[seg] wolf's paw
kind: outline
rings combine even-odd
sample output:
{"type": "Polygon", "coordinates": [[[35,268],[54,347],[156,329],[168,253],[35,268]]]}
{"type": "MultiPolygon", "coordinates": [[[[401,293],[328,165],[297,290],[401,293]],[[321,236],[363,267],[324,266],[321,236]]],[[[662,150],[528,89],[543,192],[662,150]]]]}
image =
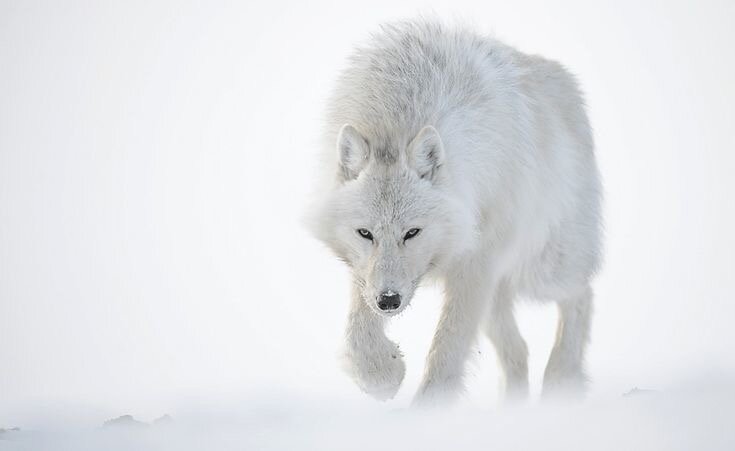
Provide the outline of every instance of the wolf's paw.
{"type": "Polygon", "coordinates": [[[441,383],[437,383],[433,381],[424,381],[419,388],[411,403],[411,408],[416,409],[424,409],[445,408],[453,406],[457,401],[462,390],[461,385],[461,378],[447,378],[447,380],[441,383]]]}
{"type": "Polygon", "coordinates": [[[560,399],[572,400],[584,398],[588,383],[587,378],[582,370],[553,367],[549,367],[545,372],[542,395],[544,399],[560,399]]]}
{"type": "Polygon", "coordinates": [[[379,400],[383,401],[393,398],[399,389],[405,374],[405,365],[403,361],[401,352],[395,344],[387,340],[381,344],[368,347],[346,349],[343,356],[343,367],[362,391],[379,400]]]}

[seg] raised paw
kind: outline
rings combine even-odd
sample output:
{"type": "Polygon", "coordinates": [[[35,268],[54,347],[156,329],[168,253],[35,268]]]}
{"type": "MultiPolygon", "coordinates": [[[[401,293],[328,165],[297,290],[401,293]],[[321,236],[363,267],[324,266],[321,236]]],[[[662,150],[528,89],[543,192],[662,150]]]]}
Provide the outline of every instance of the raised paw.
{"type": "Polygon", "coordinates": [[[377,345],[360,347],[354,346],[348,347],[343,354],[343,366],[346,371],[362,391],[379,400],[383,401],[393,398],[398,391],[405,375],[405,365],[400,351],[394,343],[387,340],[377,345]]]}

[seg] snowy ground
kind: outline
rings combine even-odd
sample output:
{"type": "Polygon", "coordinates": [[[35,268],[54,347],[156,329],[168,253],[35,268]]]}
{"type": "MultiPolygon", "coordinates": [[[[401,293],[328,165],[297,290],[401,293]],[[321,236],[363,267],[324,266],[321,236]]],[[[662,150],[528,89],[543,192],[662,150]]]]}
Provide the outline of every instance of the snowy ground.
{"type": "Polygon", "coordinates": [[[442,449],[453,450],[519,449],[572,450],[735,450],[735,431],[731,425],[735,414],[735,387],[709,387],[693,390],[684,388],[670,392],[642,391],[607,400],[591,400],[581,404],[557,405],[542,403],[485,410],[461,408],[448,412],[420,412],[388,408],[383,404],[364,403],[347,405],[327,402],[321,399],[271,399],[239,404],[248,408],[201,407],[174,412],[170,421],[124,426],[103,426],[103,417],[96,425],[64,427],[62,423],[46,424],[43,428],[0,433],[0,450],[64,451],[104,450],[119,451],[208,449],[213,451],[261,449],[292,450],[383,450],[387,449],[418,450],[442,449]]]}

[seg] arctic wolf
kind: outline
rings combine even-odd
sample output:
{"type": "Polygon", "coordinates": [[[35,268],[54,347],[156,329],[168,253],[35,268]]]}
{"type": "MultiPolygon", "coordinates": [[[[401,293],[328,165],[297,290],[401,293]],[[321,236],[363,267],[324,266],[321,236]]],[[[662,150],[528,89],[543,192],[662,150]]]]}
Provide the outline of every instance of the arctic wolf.
{"type": "Polygon", "coordinates": [[[420,406],[453,401],[461,391],[465,361],[480,330],[494,344],[509,396],[522,397],[528,394],[527,348],[514,319],[513,306],[518,297],[554,301],[559,309],[558,334],[544,375],[544,393],[580,393],[585,386],[584,353],[589,336],[593,294],[589,284],[600,260],[600,207],[601,189],[593,148],[593,141],[582,98],[574,78],[558,63],[522,53],[490,38],[425,20],[386,25],[365,45],[355,50],[340,77],[329,103],[324,162],[328,186],[314,210],[313,231],[352,270],[353,284],[346,336],[345,360],[348,372],[362,390],[382,400],[395,396],[406,370],[398,346],[384,335],[385,322],[407,308],[421,279],[433,277],[443,284],[445,299],[415,404],[420,406]]]}

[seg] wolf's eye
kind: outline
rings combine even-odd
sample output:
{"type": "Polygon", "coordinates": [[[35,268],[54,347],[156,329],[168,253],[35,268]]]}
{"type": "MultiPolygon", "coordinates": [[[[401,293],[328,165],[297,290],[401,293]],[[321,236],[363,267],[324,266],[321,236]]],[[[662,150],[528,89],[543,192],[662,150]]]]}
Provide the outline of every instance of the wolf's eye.
{"type": "Polygon", "coordinates": [[[369,240],[372,241],[373,239],[372,233],[369,230],[362,228],[358,229],[357,228],[357,232],[361,237],[369,240]]]}
{"type": "Polygon", "coordinates": [[[416,228],[412,228],[406,233],[404,237],[404,241],[413,238],[419,234],[421,230],[422,229],[416,228]]]}

